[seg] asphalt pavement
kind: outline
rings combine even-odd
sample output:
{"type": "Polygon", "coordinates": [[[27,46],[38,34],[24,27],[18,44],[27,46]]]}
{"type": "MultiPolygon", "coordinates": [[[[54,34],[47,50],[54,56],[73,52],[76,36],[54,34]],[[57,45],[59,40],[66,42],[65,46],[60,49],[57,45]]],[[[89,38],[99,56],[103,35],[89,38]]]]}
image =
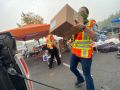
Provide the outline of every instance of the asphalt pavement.
{"type": "MultiPolygon", "coordinates": [[[[43,83],[54,86],[55,87],[59,88],[63,90],[86,90],[85,82],[81,87],[77,88],[74,85],[74,81],[75,83],[76,79],[72,72],[69,70],[69,66],[70,52],[64,52],[62,56],[62,60],[63,64],[59,66],[55,63],[54,64],[52,69],[49,69],[48,66],[47,62],[42,61],[40,58],[30,58],[26,60],[26,62],[30,71],[30,72],[32,79],[36,80],[43,83]]],[[[92,73],[94,80],[96,90],[120,90],[120,59],[116,58],[116,56],[117,52],[103,53],[98,53],[94,52],[93,58],[92,69],[92,73]]],[[[45,86],[34,83],[34,89],[37,90],[56,90],[45,86]]],[[[78,67],[80,71],[81,73],[82,71],[82,69],[80,63],[78,67]]]]}

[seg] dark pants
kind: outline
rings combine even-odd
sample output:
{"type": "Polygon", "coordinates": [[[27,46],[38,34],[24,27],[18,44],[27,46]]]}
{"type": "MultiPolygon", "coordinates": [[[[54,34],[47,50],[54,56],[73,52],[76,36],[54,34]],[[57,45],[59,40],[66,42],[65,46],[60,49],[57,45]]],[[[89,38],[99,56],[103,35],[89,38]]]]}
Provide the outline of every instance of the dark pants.
{"type": "Polygon", "coordinates": [[[49,67],[51,68],[53,63],[54,57],[56,58],[58,65],[62,63],[61,62],[59,55],[59,52],[57,48],[55,47],[52,48],[54,49],[50,49],[48,50],[51,57],[49,61],[49,67]]]}
{"type": "Polygon", "coordinates": [[[86,82],[87,90],[94,90],[94,86],[93,79],[91,76],[91,70],[92,58],[88,59],[84,58],[80,58],[76,56],[73,54],[72,54],[70,62],[70,70],[74,73],[77,78],[77,79],[79,82],[83,82],[84,80],[83,76],[81,75],[77,68],[79,61],[81,63],[83,72],[86,82]]]}

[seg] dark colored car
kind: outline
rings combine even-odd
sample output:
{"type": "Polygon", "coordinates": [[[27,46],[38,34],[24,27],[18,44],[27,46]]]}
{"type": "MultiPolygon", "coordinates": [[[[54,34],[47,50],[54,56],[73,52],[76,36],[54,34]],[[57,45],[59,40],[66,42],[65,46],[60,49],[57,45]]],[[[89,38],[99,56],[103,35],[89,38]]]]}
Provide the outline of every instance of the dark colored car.
{"type": "Polygon", "coordinates": [[[0,33],[0,90],[33,90],[33,85],[31,81],[24,79],[26,78],[30,78],[30,76],[29,71],[25,62],[22,56],[18,54],[17,55],[16,42],[14,38],[13,38],[9,32],[5,33],[0,33]]]}
{"type": "Polygon", "coordinates": [[[118,49],[117,44],[116,46],[113,42],[109,42],[111,43],[108,43],[97,46],[98,51],[102,52],[103,53],[111,52],[119,50],[118,49]]]}

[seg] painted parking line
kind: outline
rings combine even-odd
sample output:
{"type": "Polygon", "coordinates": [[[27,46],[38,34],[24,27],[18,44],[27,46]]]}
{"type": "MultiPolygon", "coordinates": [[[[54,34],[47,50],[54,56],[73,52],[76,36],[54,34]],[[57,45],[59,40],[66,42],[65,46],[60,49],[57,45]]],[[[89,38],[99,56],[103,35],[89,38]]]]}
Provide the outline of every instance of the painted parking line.
{"type": "MultiPolygon", "coordinates": [[[[70,65],[66,63],[63,62],[63,65],[69,68],[70,68],[70,65]]],[[[77,70],[83,75],[83,71],[80,69],[77,70]]]]}

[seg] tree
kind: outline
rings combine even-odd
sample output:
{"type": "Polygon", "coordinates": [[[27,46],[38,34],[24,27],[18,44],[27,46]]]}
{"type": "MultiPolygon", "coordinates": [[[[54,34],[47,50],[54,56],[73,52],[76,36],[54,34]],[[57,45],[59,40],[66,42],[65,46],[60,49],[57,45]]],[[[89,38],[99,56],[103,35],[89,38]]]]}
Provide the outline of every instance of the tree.
{"type": "MultiPolygon", "coordinates": [[[[111,15],[106,19],[100,22],[98,22],[99,29],[103,29],[101,28],[106,27],[110,25],[111,25],[111,20],[115,18],[120,17],[120,11],[119,11],[116,13],[111,15]]],[[[113,26],[118,26],[120,24],[118,23],[112,23],[113,26]]]]}
{"type": "Polygon", "coordinates": [[[43,22],[43,18],[42,17],[38,15],[33,13],[34,12],[30,12],[26,13],[22,12],[21,19],[21,24],[17,23],[18,28],[19,27],[22,27],[26,25],[33,24],[42,24],[43,22]]]}

